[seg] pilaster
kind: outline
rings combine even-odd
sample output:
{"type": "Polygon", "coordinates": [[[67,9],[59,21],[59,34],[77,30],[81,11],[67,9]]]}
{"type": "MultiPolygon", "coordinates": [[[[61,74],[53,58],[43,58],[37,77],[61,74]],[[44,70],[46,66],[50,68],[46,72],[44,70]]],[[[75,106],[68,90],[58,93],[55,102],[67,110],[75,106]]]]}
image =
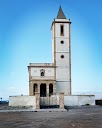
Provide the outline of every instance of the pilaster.
{"type": "Polygon", "coordinates": [[[40,109],[40,93],[36,92],[35,91],[36,103],[36,109],[40,109]]]}
{"type": "Polygon", "coordinates": [[[32,96],[33,94],[33,84],[30,80],[29,89],[29,95],[32,96]]]}
{"type": "Polygon", "coordinates": [[[64,109],[64,92],[61,92],[59,95],[59,103],[60,109],[64,109]]]}
{"type": "Polygon", "coordinates": [[[53,95],[56,95],[56,83],[54,81],[53,86],[53,95]]]}
{"type": "Polygon", "coordinates": [[[47,92],[46,90],[47,94],[46,96],[48,97],[49,95],[49,83],[47,83],[46,86],[47,92]]]}
{"type": "Polygon", "coordinates": [[[38,87],[38,93],[40,93],[40,87],[41,83],[37,83],[38,87]]]}

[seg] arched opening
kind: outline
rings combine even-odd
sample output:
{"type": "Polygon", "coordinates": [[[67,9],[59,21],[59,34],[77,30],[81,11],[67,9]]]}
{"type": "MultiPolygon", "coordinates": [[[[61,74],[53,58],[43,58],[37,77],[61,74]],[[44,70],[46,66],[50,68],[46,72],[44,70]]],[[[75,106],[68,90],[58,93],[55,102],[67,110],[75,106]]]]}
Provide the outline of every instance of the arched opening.
{"type": "Polygon", "coordinates": [[[45,76],[45,71],[46,70],[42,69],[41,68],[40,73],[41,76],[45,76]]]}
{"type": "Polygon", "coordinates": [[[46,84],[41,84],[40,87],[40,97],[46,97],[46,84]]]}
{"type": "Polygon", "coordinates": [[[41,72],[41,76],[44,76],[44,72],[41,72]]]}
{"type": "Polygon", "coordinates": [[[35,92],[38,92],[38,86],[39,85],[35,84],[33,86],[33,95],[35,95],[35,92]]]}
{"type": "Polygon", "coordinates": [[[53,84],[50,84],[49,87],[49,96],[53,95],[53,84]]]}

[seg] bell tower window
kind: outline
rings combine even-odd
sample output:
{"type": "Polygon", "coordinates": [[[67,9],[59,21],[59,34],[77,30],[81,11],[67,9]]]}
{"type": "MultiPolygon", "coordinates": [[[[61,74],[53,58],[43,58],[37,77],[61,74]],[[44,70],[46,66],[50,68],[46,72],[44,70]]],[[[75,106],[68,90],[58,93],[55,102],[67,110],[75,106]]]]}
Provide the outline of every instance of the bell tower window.
{"type": "Polygon", "coordinates": [[[64,25],[60,25],[60,36],[64,36],[64,25]]]}

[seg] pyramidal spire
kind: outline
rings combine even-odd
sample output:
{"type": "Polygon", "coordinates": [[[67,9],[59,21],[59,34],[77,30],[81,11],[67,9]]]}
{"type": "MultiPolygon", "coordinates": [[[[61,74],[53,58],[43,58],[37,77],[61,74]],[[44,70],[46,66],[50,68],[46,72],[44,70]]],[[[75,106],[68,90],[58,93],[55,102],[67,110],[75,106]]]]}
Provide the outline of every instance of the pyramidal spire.
{"type": "Polygon", "coordinates": [[[61,6],[60,6],[57,17],[57,19],[66,19],[66,18],[62,9],[61,6]]]}

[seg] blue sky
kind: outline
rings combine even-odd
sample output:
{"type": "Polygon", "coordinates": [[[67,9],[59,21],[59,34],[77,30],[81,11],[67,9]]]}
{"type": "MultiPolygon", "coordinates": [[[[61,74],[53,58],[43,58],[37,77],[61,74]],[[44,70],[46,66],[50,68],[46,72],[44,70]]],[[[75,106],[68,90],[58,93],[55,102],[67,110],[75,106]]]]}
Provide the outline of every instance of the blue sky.
{"type": "MultiPolygon", "coordinates": [[[[28,90],[29,85],[28,80],[28,71],[27,66],[32,62],[45,62],[52,63],[52,54],[51,29],[50,31],[52,21],[57,15],[59,7],[59,3],[58,0],[4,0],[0,0],[0,97],[3,97],[3,99],[8,99],[9,95],[19,95],[21,94],[28,95],[28,90]]],[[[71,28],[71,38],[72,72],[72,90],[73,94],[97,94],[96,97],[98,98],[102,98],[102,13],[101,15],[102,9],[102,1],[100,0],[70,0],[60,0],[62,8],[67,18],[72,21],[71,28]]]]}

